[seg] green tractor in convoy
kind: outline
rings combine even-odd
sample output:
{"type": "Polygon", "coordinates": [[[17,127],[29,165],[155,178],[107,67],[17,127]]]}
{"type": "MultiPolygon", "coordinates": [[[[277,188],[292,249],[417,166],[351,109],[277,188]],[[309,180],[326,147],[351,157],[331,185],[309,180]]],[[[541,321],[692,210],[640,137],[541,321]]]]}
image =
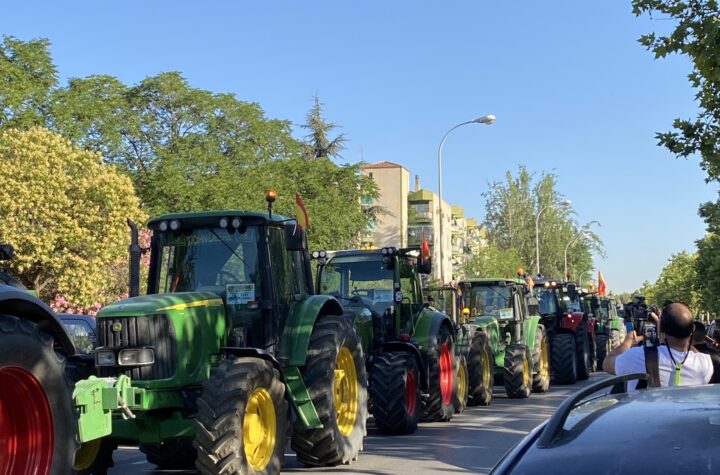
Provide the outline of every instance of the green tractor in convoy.
{"type": "Polygon", "coordinates": [[[581,289],[581,295],[583,308],[583,312],[591,316],[595,317],[595,333],[596,349],[597,367],[602,368],[603,361],[607,354],[624,340],[626,331],[624,321],[617,313],[617,309],[614,297],[599,296],[592,290],[581,289]]]}
{"type": "Polygon", "coordinates": [[[317,280],[319,292],[330,295],[341,301],[344,308],[355,314],[355,326],[361,339],[366,356],[371,408],[377,428],[385,434],[405,434],[414,432],[419,421],[448,421],[453,416],[457,402],[458,385],[462,394],[464,381],[455,379],[455,329],[449,317],[424,303],[420,274],[430,273],[429,260],[419,259],[418,249],[399,249],[392,247],[374,250],[317,251],[312,254],[318,264],[317,280]]]}
{"type": "Polygon", "coordinates": [[[548,338],[544,327],[539,316],[530,315],[528,303],[532,303],[528,288],[522,279],[501,278],[464,279],[458,283],[462,297],[464,322],[462,326],[469,344],[467,355],[469,378],[469,405],[487,405],[491,402],[494,379],[502,380],[507,395],[512,398],[528,398],[532,392],[548,392],[550,383],[548,338]]]}
{"type": "Polygon", "coordinates": [[[315,294],[304,232],[290,219],[271,214],[272,193],[267,194],[270,212],[216,211],[165,215],[151,219],[147,225],[153,232],[149,250],[138,247],[137,228],[132,225],[130,298],[105,306],[97,315],[98,347],[95,354],[98,377],[79,382],[75,401],[80,413],[79,438],[85,442],[97,439],[137,443],[150,462],[166,470],[195,467],[203,474],[279,474],[288,433],[298,460],[308,466],[325,466],[348,463],[356,458],[363,444],[367,414],[367,388],[364,355],[352,321],[335,298],[315,294]],[[146,296],[139,296],[139,259],[144,251],[151,252],[146,296]]]}

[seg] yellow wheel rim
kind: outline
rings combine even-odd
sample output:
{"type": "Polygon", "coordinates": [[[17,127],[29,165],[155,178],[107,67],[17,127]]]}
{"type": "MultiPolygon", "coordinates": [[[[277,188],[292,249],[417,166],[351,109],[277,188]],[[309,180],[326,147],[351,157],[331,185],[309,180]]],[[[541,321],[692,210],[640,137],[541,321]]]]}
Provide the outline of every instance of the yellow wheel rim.
{"type": "Polygon", "coordinates": [[[270,461],[274,451],[276,435],[276,415],[273,401],[268,391],[264,388],[257,388],[251,394],[248,400],[243,421],[243,447],[246,458],[251,467],[256,471],[263,471],[270,461]]]}
{"type": "Polygon", "coordinates": [[[529,387],[530,379],[530,371],[529,362],[527,357],[526,357],[524,358],[523,359],[523,380],[525,385],[529,387]]]}
{"type": "Polygon", "coordinates": [[[81,471],[89,469],[97,458],[102,444],[102,439],[95,439],[95,440],[88,442],[82,444],[75,455],[73,466],[73,470],[81,471]]]}
{"type": "Polygon", "coordinates": [[[488,388],[490,385],[491,372],[490,367],[490,363],[487,357],[482,357],[482,384],[484,388],[488,388]]]}
{"type": "Polygon", "coordinates": [[[458,381],[458,397],[460,401],[464,401],[466,397],[467,385],[467,378],[466,369],[464,365],[460,364],[458,366],[458,373],[457,377],[458,381]]]}
{"type": "Polygon", "coordinates": [[[540,378],[544,380],[549,377],[549,358],[547,344],[545,338],[541,342],[541,346],[540,365],[539,370],[540,378]]]}
{"type": "Polygon", "coordinates": [[[355,363],[350,350],[343,346],[338,353],[336,358],[333,385],[333,400],[336,413],[336,420],[339,432],[346,437],[350,435],[354,428],[357,415],[358,405],[358,397],[359,391],[355,363]]]}

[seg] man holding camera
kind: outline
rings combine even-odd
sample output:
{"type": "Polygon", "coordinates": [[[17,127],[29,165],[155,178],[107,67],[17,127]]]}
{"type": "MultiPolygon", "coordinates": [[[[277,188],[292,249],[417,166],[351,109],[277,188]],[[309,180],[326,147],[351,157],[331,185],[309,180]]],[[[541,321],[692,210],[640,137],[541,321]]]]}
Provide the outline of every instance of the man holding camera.
{"type": "MultiPolygon", "coordinates": [[[[623,343],[611,351],[606,357],[603,363],[603,370],[611,374],[621,375],[646,372],[649,376],[647,386],[651,387],[664,386],[682,386],[708,384],[713,374],[713,366],[710,356],[696,351],[692,347],[692,336],[694,327],[692,314],[688,307],[679,303],[671,303],[663,308],[659,322],[658,334],[664,334],[663,346],[633,346],[642,341],[643,336],[638,336],[634,330],[629,333],[623,343]]],[[[637,381],[628,381],[628,392],[636,389],[637,381]]],[[[658,321],[657,315],[652,313],[651,319],[658,321]]]]}

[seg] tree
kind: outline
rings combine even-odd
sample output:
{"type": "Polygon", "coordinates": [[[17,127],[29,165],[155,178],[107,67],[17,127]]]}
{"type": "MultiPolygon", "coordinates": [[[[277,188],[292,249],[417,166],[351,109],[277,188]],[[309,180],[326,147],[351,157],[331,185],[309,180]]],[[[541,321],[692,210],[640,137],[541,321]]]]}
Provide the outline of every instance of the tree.
{"type": "Polygon", "coordinates": [[[542,211],[539,223],[539,233],[541,272],[549,276],[561,277],[564,272],[564,247],[573,241],[568,253],[568,267],[574,276],[579,276],[592,269],[591,250],[602,255],[602,243],[598,237],[588,229],[590,222],[584,229],[578,226],[572,219],[574,213],[570,207],[561,205],[562,197],[556,190],[556,177],[552,174],[543,173],[535,183],[534,178],[524,167],[520,167],[516,178],[508,171],[504,182],[494,182],[484,194],[486,201],[486,215],[484,225],[487,230],[490,243],[501,250],[513,250],[529,271],[534,272],[536,265],[535,225],[538,214],[542,211]],[[580,238],[583,232],[588,232],[590,238],[587,242],[580,238]]]}
{"type": "MultiPolygon", "coordinates": [[[[657,134],[659,145],[666,147],[678,157],[688,157],[695,154],[700,154],[700,166],[707,172],[707,181],[718,181],[720,177],[720,11],[717,0],[633,0],[633,12],[637,15],[647,14],[652,15],[660,14],[664,19],[673,21],[672,31],[664,36],[653,33],[642,36],[639,41],[660,59],[670,54],[679,54],[687,56],[692,62],[693,68],[688,77],[693,88],[697,90],[696,96],[699,112],[694,119],[676,119],[673,124],[674,130],[657,134]]],[[[704,203],[700,209],[700,214],[706,221],[710,231],[715,232],[720,228],[720,201],[713,203],[704,203]]]]}
{"type": "Polygon", "coordinates": [[[711,233],[704,238],[696,242],[697,246],[696,273],[695,287],[698,293],[699,305],[702,310],[708,312],[715,317],[720,316],[720,301],[717,297],[720,287],[720,238],[717,234],[711,233]]]}
{"type": "Polygon", "coordinates": [[[16,259],[10,263],[11,270],[27,286],[36,290],[43,299],[52,300],[58,293],[75,306],[86,306],[111,299],[117,290],[107,269],[126,257],[127,249],[127,218],[143,222],[146,217],[138,210],[138,202],[129,179],[116,171],[114,167],[103,164],[100,155],[72,147],[67,140],[56,134],[41,128],[33,128],[26,131],[7,130],[0,133],[0,201],[0,240],[12,244],[16,251],[16,259]]]}
{"type": "Polygon", "coordinates": [[[5,128],[11,127],[26,128],[43,124],[43,108],[50,90],[56,85],[56,70],[48,52],[49,41],[43,39],[24,42],[5,35],[0,46],[0,109],[0,127],[5,128]]]}
{"type": "Polygon", "coordinates": [[[319,98],[316,94],[313,98],[313,105],[306,116],[306,123],[301,126],[309,131],[305,138],[303,146],[303,155],[306,159],[327,158],[331,158],[340,157],[340,152],[344,151],[346,140],[344,134],[339,134],[332,141],[329,137],[330,132],[339,126],[335,124],[327,121],[322,115],[322,102],[321,104],[319,98]]]}
{"type": "Polygon", "coordinates": [[[477,254],[472,255],[468,261],[464,270],[465,275],[469,278],[501,277],[505,276],[514,277],[518,268],[524,268],[523,263],[517,253],[514,249],[501,249],[496,246],[492,245],[486,247],[482,247],[477,254]]]}
{"type": "Polygon", "coordinates": [[[652,297],[656,304],[661,305],[667,301],[681,302],[689,306],[695,315],[700,311],[698,294],[696,290],[697,275],[696,260],[696,256],[683,251],[672,256],[661,272],[653,287],[652,297]]]}

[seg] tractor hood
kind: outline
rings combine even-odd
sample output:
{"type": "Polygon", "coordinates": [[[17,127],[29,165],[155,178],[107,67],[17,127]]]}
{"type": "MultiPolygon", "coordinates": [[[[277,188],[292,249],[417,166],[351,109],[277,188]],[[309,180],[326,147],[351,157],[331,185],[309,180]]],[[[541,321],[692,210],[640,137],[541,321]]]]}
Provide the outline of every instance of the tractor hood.
{"type": "Polygon", "coordinates": [[[106,317],[156,314],[173,310],[180,311],[194,307],[217,307],[225,305],[222,299],[218,294],[207,292],[180,292],[182,293],[162,294],[153,294],[125,299],[111,304],[103,308],[98,312],[97,316],[101,318],[106,317]]]}

